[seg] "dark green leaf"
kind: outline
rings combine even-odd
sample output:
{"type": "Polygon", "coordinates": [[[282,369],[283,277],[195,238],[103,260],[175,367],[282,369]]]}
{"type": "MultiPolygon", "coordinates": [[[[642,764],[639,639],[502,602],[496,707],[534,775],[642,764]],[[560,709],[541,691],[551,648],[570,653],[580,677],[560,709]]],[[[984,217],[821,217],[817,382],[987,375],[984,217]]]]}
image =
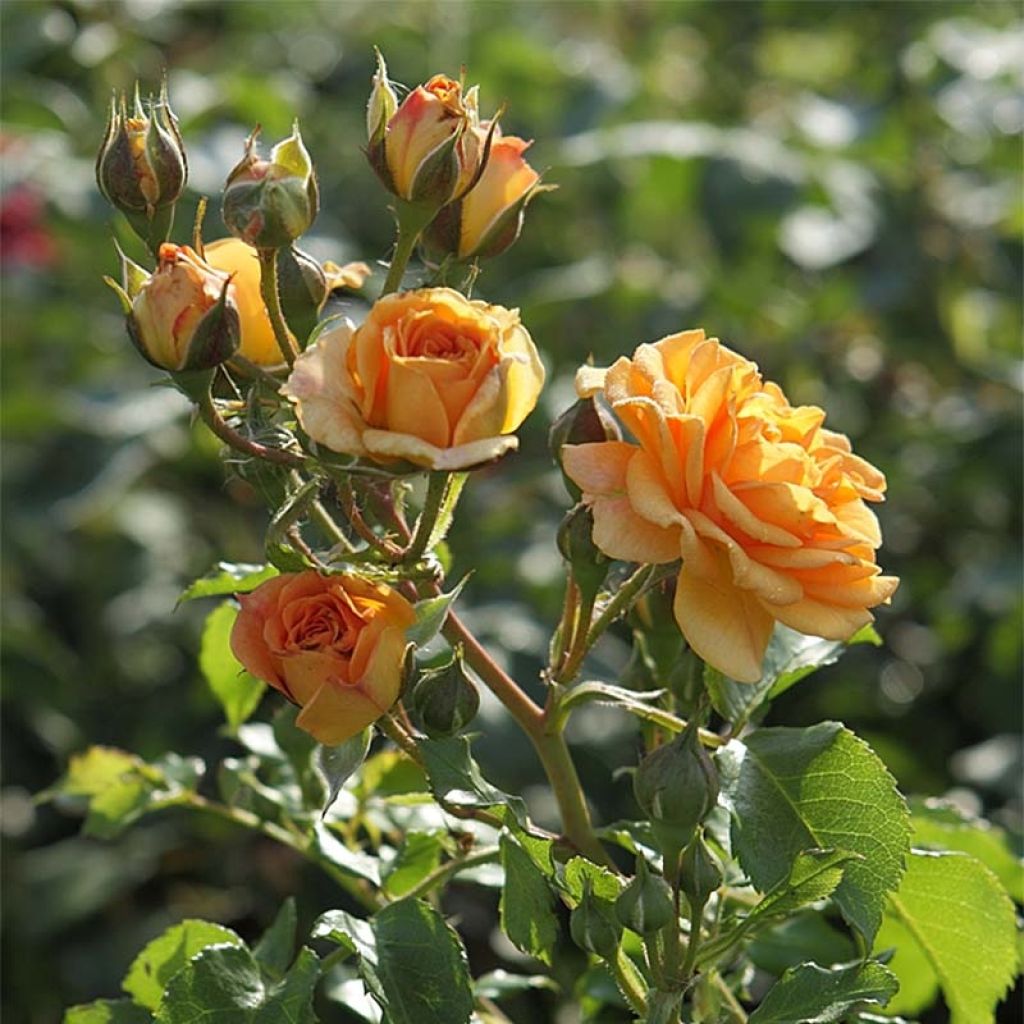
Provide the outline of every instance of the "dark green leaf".
{"type": "Polygon", "coordinates": [[[749,1018],[750,1024],[826,1024],[843,1020],[852,1006],[865,1001],[884,1006],[898,989],[898,982],[891,972],[877,962],[870,961],[826,969],[814,963],[805,963],[786,971],[749,1018]]]}
{"type": "Polygon", "coordinates": [[[416,621],[406,634],[408,641],[418,648],[425,646],[438,635],[444,623],[450,607],[460,594],[468,578],[468,575],[458,582],[450,592],[419,601],[415,604],[416,621]]]}
{"type": "Polygon", "coordinates": [[[851,939],[831,926],[820,912],[808,910],[792,916],[758,935],[748,947],[748,953],[753,964],[769,974],[781,975],[785,969],[813,959],[824,965],[832,965],[848,962],[857,957],[856,947],[851,939]]]}
{"type": "Polygon", "coordinates": [[[500,817],[506,809],[518,822],[525,822],[526,812],[522,799],[502,792],[485,780],[472,756],[469,738],[463,736],[418,740],[417,746],[422,756],[432,790],[439,800],[460,806],[495,808],[500,817]]]}
{"type": "Polygon", "coordinates": [[[803,906],[831,895],[842,880],[845,867],[853,860],[862,860],[861,856],[842,850],[808,850],[800,853],[795,860],[788,879],[772,890],[751,912],[746,920],[747,926],[776,916],[789,914],[803,906]]]}
{"type": "Polygon", "coordinates": [[[550,966],[552,962],[552,954],[559,935],[559,924],[555,912],[557,901],[550,884],[531,855],[511,835],[503,834],[500,840],[501,862],[505,872],[505,882],[500,901],[500,916],[502,929],[515,946],[523,952],[538,958],[550,966]]]}
{"type": "Polygon", "coordinates": [[[875,942],[875,950],[896,949],[889,965],[900,981],[902,988],[890,1007],[895,1012],[917,1012],[931,1004],[940,986],[954,1024],[980,1024],[994,1019],[994,1008],[1012,983],[1017,969],[1017,931],[1013,904],[996,877],[979,861],[965,853],[932,853],[916,851],[910,855],[906,873],[897,892],[890,895],[884,919],[875,942]]]}
{"type": "Polygon", "coordinates": [[[188,963],[193,956],[209,946],[220,945],[243,946],[242,939],[233,931],[220,925],[203,920],[189,919],[170,927],[161,935],[147,944],[131,965],[122,984],[123,989],[138,1003],[152,1010],[157,1008],[169,980],[188,963]]]}
{"type": "Polygon", "coordinates": [[[315,753],[315,765],[327,787],[327,796],[322,816],[326,814],[335,801],[343,785],[363,762],[369,749],[373,735],[373,728],[367,728],[343,743],[335,746],[318,746],[315,753]]]}
{"type": "Polygon", "coordinates": [[[253,955],[263,969],[275,978],[282,976],[287,970],[292,961],[296,940],[297,917],[294,897],[288,897],[282,905],[273,922],[259,940],[253,950],[253,955]]]}
{"type": "Polygon", "coordinates": [[[390,1024],[465,1024],[473,1010],[473,998],[464,949],[457,935],[433,908],[421,901],[406,899],[387,905],[370,921],[360,921],[341,911],[330,911],[314,924],[313,937],[331,939],[354,952],[358,959],[360,976],[383,1009],[390,1024]]]}
{"type": "Polygon", "coordinates": [[[863,860],[850,862],[834,895],[843,915],[870,940],[880,924],[885,894],[897,887],[910,841],[907,808],[885,766],[865,743],[837,723],[825,723],[805,729],[775,728],[756,730],[742,742],[734,741],[717,753],[725,797],[733,816],[733,848],[757,889],[768,892],[787,878],[801,852],[810,848],[838,848],[862,855],[863,860]]]}
{"type": "Polygon", "coordinates": [[[224,712],[229,727],[233,732],[251,715],[258,705],[266,687],[264,683],[247,673],[231,651],[229,640],[239,610],[230,602],[223,602],[207,616],[202,635],[199,662],[203,675],[224,712]]]}
{"type": "Polygon", "coordinates": [[[62,1024],[150,1024],[152,1017],[144,1008],[127,999],[118,1000],[99,1000],[92,1003],[70,1007],[65,1013],[62,1024]]]}
{"type": "Polygon", "coordinates": [[[179,602],[211,596],[222,596],[249,592],[255,589],[262,583],[278,574],[278,570],[272,566],[242,563],[219,562],[211,572],[193,582],[180,596],[179,602]]]}

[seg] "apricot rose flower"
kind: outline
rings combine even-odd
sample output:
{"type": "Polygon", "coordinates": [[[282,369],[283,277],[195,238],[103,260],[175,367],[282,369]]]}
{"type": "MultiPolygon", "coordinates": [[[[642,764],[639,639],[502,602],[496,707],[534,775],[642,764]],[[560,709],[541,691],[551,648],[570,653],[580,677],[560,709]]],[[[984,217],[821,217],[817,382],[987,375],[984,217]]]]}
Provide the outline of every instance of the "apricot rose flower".
{"type": "Polygon", "coordinates": [[[847,437],[823,428],[824,411],[812,406],[791,406],[778,385],[762,380],[756,365],[695,329],[639,346],[631,358],[622,357],[608,370],[584,366],[576,375],[580,396],[602,394],[634,439],[564,447],[564,469],[579,486],[594,515],[593,541],[609,557],[644,563],[669,563],[683,557],[674,600],[674,616],[689,645],[708,663],[734,679],[751,683],[760,679],[764,653],[775,622],[827,639],[845,640],[874,618],[868,609],[888,601],[899,581],[881,574],[874,555],[882,540],[876,518],[864,502],[883,500],[885,478],[877,469],[852,453],[847,437]]]}
{"type": "Polygon", "coordinates": [[[545,375],[532,340],[514,310],[470,300],[450,288],[432,288],[392,294],[379,300],[359,328],[346,321],[326,330],[298,360],[282,392],[295,403],[302,428],[315,441],[336,452],[365,457],[384,463],[400,459],[434,470],[461,470],[495,459],[518,445],[513,433],[535,406],[545,375]]]}
{"type": "Polygon", "coordinates": [[[239,596],[241,608],[230,638],[232,652],[251,674],[269,683],[302,708],[295,723],[326,745],[340,744],[376,720],[390,708],[400,693],[407,631],[416,615],[406,599],[389,587],[349,576],[324,576],[312,571],[274,576],[251,593],[239,596]]]}

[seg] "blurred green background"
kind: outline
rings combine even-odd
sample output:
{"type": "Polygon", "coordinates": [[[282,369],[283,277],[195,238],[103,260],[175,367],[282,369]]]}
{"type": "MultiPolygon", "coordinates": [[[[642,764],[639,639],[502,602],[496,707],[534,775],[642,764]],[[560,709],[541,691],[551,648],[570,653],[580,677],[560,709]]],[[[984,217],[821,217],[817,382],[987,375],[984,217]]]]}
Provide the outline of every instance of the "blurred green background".
{"type": "MultiPolygon", "coordinates": [[[[172,748],[213,760],[234,750],[194,662],[204,607],[173,608],[183,585],[218,559],[259,560],[265,513],[251,488],[226,476],[215,442],[129,347],[116,302],[99,277],[117,271],[111,236],[123,233],[95,190],[92,167],[111,89],[156,88],[164,67],[188,148],[192,175],[176,228],[184,241],[198,196],[214,199],[256,121],[270,143],[286,134],[296,113],[319,170],[324,208],[305,247],[334,260],[386,258],[393,228],[384,196],[360,152],[373,45],[383,48],[393,78],[411,86],[440,70],[478,82],[485,114],[506,102],[505,130],[536,139],[530,160],[560,189],[535,201],[519,244],[487,267],[476,292],[521,311],[551,370],[546,396],[522,433],[522,453],[472,480],[453,539],[457,573],[475,565],[467,616],[526,681],[535,679],[564,580],[552,535],[567,500],[545,450],[546,425],[571,399],[573,370],[592,353],[599,364],[672,331],[701,325],[758,363],[797,402],[816,403],[890,479],[880,562],[904,582],[878,622],[885,648],[858,648],[777,703],[769,721],[797,725],[838,717],[875,745],[907,793],[948,794],[1019,833],[1021,618],[1021,133],[1024,126],[1024,24],[1014,3],[186,2],[7,2],[2,5],[3,459],[3,712],[4,1018],[14,1024],[56,1021],[67,1003],[115,994],[124,969],[143,942],[183,915],[221,920],[251,939],[287,894],[296,893],[304,922],[337,899],[329,885],[285,850],[218,825],[168,813],[106,845],[76,836],[77,823],[31,801],[86,744],[107,743],[154,757],[172,748]]],[[[610,711],[581,713],[571,738],[601,819],[629,809],[628,782],[612,774],[636,758],[633,727],[610,711]]],[[[497,784],[526,792],[541,819],[548,804],[532,754],[493,705],[484,704],[479,755],[497,784]]],[[[500,963],[491,902],[455,895],[476,972],[500,963]]],[[[627,655],[626,632],[604,646],[594,671],[615,672],[627,655]]],[[[224,233],[212,213],[206,240],[224,233]]]]}

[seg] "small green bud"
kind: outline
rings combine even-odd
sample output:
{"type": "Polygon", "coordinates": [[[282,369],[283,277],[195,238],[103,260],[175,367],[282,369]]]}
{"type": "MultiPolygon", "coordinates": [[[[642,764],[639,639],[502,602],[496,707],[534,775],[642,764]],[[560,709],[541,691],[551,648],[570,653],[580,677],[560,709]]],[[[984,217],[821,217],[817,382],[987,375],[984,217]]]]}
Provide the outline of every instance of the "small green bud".
{"type": "Polygon", "coordinates": [[[320,311],[326,301],[328,293],[328,282],[324,269],[313,257],[292,245],[281,249],[278,255],[278,289],[283,312],[287,321],[298,339],[302,348],[318,321],[320,311]]]}
{"type": "Polygon", "coordinates": [[[480,701],[478,692],[468,677],[463,666],[461,650],[457,650],[450,662],[436,669],[425,671],[413,687],[411,694],[412,709],[428,736],[435,737],[451,735],[460,731],[473,719],[478,710],[480,701]]]}
{"type": "Polygon", "coordinates": [[[675,918],[675,907],[671,888],[661,877],[651,874],[643,857],[637,856],[637,873],[616,900],[615,907],[619,921],[626,927],[642,935],[646,935],[658,931],[670,923],[675,918]]]}
{"type": "MultiPolygon", "coordinates": [[[[580,399],[558,417],[549,430],[549,449],[555,462],[562,468],[562,448],[566,445],[571,445],[602,442],[612,440],[621,440],[621,432],[613,419],[597,402],[594,396],[580,399]]],[[[580,501],[581,489],[563,472],[563,479],[569,492],[575,500],[580,501]]]]}
{"type": "Polygon", "coordinates": [[[610,901],[593,894],[590,879],[585,879],[582,899],[570,915],[570,933],[575,943],[582,949],[608,960],[616,957],[621,935],[621,927],[615,913],[615,905],[610,901]]]}
{"type": "Polygon", "coordinates": [[[570,511],[562,521],[557,534],[557,544],[560,552],[570,565],[573,577],[583,593],[590,597],[594,596],[607,575],[610,561],[593,543],[593,514],[590,507],[580,504],[570,511]]]}
{"type": "Polygon", "coordinates": [[[318,190],[311,157],[303,144],[297,122],[291,136],[272,148],[269,161],[258,157],[255,151],[258,129],[247,139],[244,157],[228,175],[222,206],[223,220],[232,234],[258,249],[277,249],[288,245],[307,231],[317,216],[319,204],[318,190]]]}
{"type": "Polygon", "coordinates": [[[697,827],[716,804],[719,790],[717,770],[700,742],[696,723],[692,721],[685,730],[671,742],[655,750],[642,760],[634,776],[634,790],[637,801],[648,816],[663,849],[682,849],[690,842],[697,827]]]}
{"type": "Polygon", "coordinates": [[[717,862],[704,842],[699,831],[684,851],[680,863],[680,886],[695,912],[705,904],[710,896],[721,886],[723,879],[722,873],[717,862]]]}

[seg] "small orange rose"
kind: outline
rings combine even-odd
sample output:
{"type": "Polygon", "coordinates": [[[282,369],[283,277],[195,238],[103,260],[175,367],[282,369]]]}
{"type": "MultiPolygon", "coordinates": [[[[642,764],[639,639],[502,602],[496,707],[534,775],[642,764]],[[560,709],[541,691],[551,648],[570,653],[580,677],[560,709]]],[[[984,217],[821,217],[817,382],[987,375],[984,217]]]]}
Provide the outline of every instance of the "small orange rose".
{"type": "Polygon", "coordinates": [[[434,288],[391,294],[378,301],[358,329],[346,321],[322,333],[315,345],[300,356],[282,392],[296,404],[298,417],[308,436],[332,450],[385,462],[401,459],[432,469],[454,471],[489,461],[516,447],[515,431],[535,406],[545,375],[533,342],[514,311],[466,298],[452,289],[434,288]]]}
{"type": "Polygon", "coordinates": [[[697,329],[639,346],[632,358],[621,358],[608,370],[584,366],[577,374],[577,390],[583,397],[601,393],[635,441],[612,441],[564,447],[564,467],[594,511],[593,542],[610,557],[651,564],[683,559],[673,611],[682,633],[699,656],[735,680],[750,682],[760,679],[764,652],[776,620],[800,632],[843,641],[873,619],[869,609],[889,600],[899,581],[881,574],[874,555],[881,542],[877,520],[864,501],[882,501],[886,482],[880,471],[852,453],[848,438],[823,428],[824,412],[814,406],[791,407],[778,385],[763,381],[755,365],[697,329]]]}
{"type": "Polygon", "coordinates": [[[323,576],[313,570],[271,578],[251,593],[239,596],[241,607],[230,638],[232,652],[251,674],[269,683],[302,708],[296,724],[326,745],[337,745],[364,729],[387,711],[399,696],[406,645],[405,633],[416,618],[411,604],[391,588],[349,576],[323,576]]]}

